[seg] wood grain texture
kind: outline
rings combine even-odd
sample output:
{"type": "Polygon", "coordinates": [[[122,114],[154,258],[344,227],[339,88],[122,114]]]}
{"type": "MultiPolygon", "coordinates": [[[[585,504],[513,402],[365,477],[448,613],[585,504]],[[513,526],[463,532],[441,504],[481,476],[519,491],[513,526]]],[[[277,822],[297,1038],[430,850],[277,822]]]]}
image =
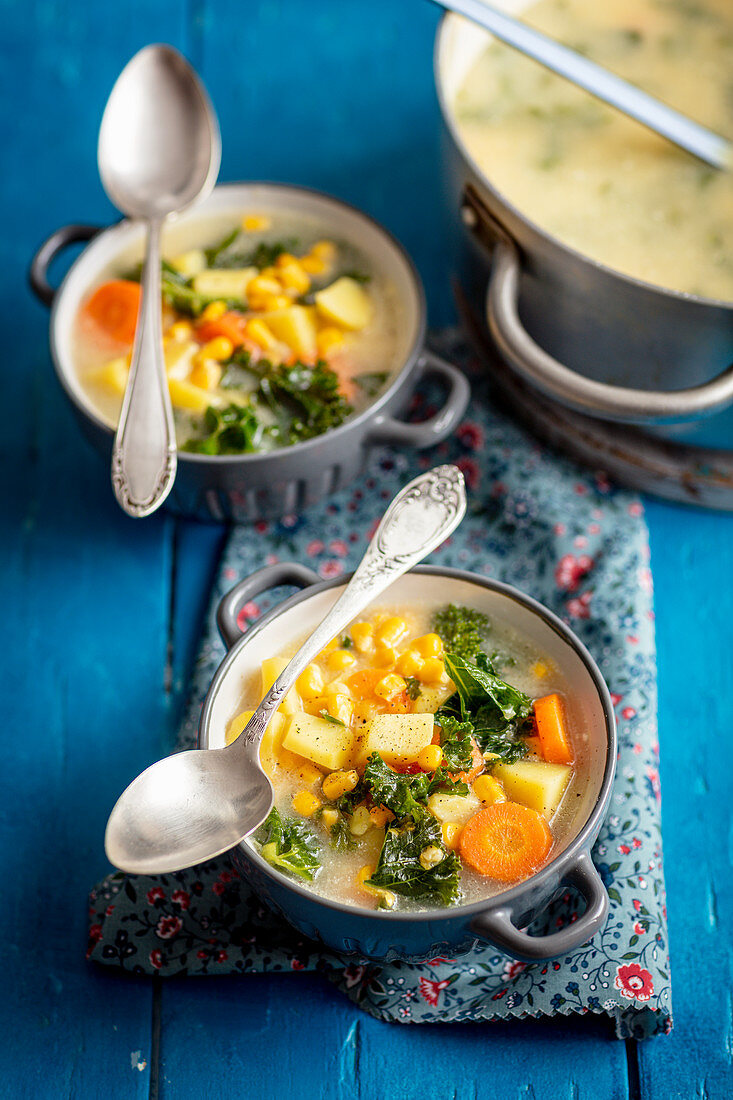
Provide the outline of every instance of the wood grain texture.
{"type": "Polygon", "coordinates": [[[222,531],[164,518],[135,523],[121,516],[112,500],[107,472],[86,447],[52,378],[46,347],[47,316],[22,289],[29,255],[45,233],[70,220],[107,221],[114,216],[95,174],[96,132],[106,95],[123,63],[146,41],[165,40],[182,47],[202,71],[220,114],[224,144],[223,179],[274,178],[320,186],[364,207],[397,234],[412,252],[426,283],[433,325],[451,320],[437,109],[432,82],[432,39],[438,16],[430,5],[402,0],[253,0],[245,6],[232,0],[133,0],[118,19],[103,5],[40,0],[22,5],[3,0],[0,79],[5,170],[0,179],[0,208],[11,214],[0,237],[0,299],[10,305],[0,377],[5,418],[0,440],[4,507],[0,516],[0,585],[7,640],[0,668],[8,760],[0,771],[0,834],[5,902],[2,908],[7,993],[0,1006],[0,1093],[13,1097],[172,1097],[335,1098],[418,1097],[650,1098],[726,1097],[730,1095],[731,763],[733,519],[656,504],[649,506],[659,631],[662,774],[676,1032],[640,1046],[637,1082],[634,1043],[625,1048],[594,1020],[432,1028],[388,1026],[368,1018],[323,981],[307,975],[162,983],[154,1008],[148,981],[119,980],[83,962],[86,889],[106,870],[101,841],[107,811],[128,778],[171,745],[222,531]]]}

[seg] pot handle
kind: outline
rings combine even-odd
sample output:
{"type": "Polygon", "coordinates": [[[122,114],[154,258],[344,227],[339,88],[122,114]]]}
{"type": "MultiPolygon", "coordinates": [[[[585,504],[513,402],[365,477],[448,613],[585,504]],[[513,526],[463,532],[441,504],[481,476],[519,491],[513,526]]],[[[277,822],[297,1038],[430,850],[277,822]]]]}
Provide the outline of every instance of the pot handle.
{"type": "Polygon", "coordinates": [[[470,396],[470,386],[463,374],[454,366],[428,350],[423,350],[417,362],[412,388],[413,393],[424,376],[437,375],[446,383],[449,392],[445,402],[440,410],[428,419],[419,423],[406,423],[386,414],[374,418],[367,437],[367,445],[400,445],[411,446],[419,449],[428,447],[441,441],[450,435],[460,421],[467,407],[470,396]]]}
{"type": "Polygon", "coordinates": [[[733,402],[733,363],[707,383],[686,389],[671,391],[647,391],[607,384],[586,377],[563,365],[539,347],[525,329],[519,316],[518,307],[521,261],[516,244],[503,232],[494,247],[486,304],[488,325],[499,351],[521,376],[550,397],[575,410],[591,416],[627,423],[650,424],[686,420],[715,412],[733,402]]]}
{"type": "Polygon", "coordinates": [[[222,599],[217,607],[216,618],[219,631],[228,649],[232,647],[243,634],[237,622],[238,616],[243,606],[250,600],[268,590],[279,586],[290,585],[303,589],[320,582],[321,578],[313,570],[294,562],[285,562],[267,566],[257,571],[235,585],[222,599]]]}
{"type": "Polygon", "coordinates": [[[573,923],[557,932],[544,936],[532,936],[515,927],[511,908],[505,907],[480,913],[472,922],[471,929],[514,957],[528,961],[544,960],[567,954],[590,939],[604,924],[608,915],[609,901],[606,890],[588,852],[584,850],[564,875],[563,881],[576,887],[587,903],[585,912],[573,923]]]}
{"type": "Polygon", "coordinates": [[[31,260],[28,276],[31,288],[42,303],[51,307],[57,290],[48,281],[48,271],[52,262],[59,253],[72,244],[88,242],[101,231],[102,227],[84,224],[71,224],[60,228],[50,235],[40,246],[31,260]]]}

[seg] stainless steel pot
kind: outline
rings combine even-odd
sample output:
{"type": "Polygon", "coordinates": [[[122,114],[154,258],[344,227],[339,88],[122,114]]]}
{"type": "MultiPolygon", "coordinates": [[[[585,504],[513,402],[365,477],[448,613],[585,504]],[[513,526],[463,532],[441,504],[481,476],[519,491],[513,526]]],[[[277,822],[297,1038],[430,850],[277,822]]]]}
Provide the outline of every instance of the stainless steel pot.
{"type": "Polygon", "coordinates": [[[733,438],[733,303],[698,297],[647,284],[592,261],[536,226],[497,189],[463,146],[452,109],[454,97],[473,61],[488,40],[486,33],[456,16],[446,16],[440,24],[435,50],[435,79],[448,138],[447,161],[455,205],[461,209],[465,232],[462,276],[470,299],[480,314],[502,356],[520,376],[546,395],[570,408],[603,420],[647,425],[652,434],[707,447],[731,447],[733,438]]]}
{"type": "MultiPolygon", "coordinates": [[[[401,368],[395,372],[392,382],[365,410],[323,436],[266,454],[211,456],[180,452],[177,478],[167,506],[177,513],[203,520],[245,522],[296,514],[348,483],[363,469],[373,448],[384,445],[426,448],[448,437],[460,421],[469,399],[469,384],[457,369],[425,349],[426,311],[421,281],[408,255],[386,230],[357,209],[327,195],[304,188],[268,183],[237,183],[218,186],[209,198],[178,218],[166,231],[168,247],[191,247],[191,233],[204,233],[201,243],[226,230],[247,209],[279,211],[286,215],[301,215],[322,221],[334,234],[354,243],[395,287],[404,313],[399,335],[401,368]],[[438,411],[423,423],[405,423],[398,417],[427,375],[438,376],[448,393],[438,411]]],[[[84,433],[109,462],[114,430],[93,408],[80,383],[74,367],[73,327],[78,308],[93,284],[134,264],[142,256],[142,230],[138,223],[123,221],[107,229],[85,225],[70,225],[58,230],[42,244],[31,263],[30,282],[40,300],[51,307],[50,345],[57,376],[79,419],[84,433]],[[53,259],[68,246],[81,242],[88,245],[73,264],[57,291],[49,283],[48,270],[53,259]]]]}
{"type": "MultiPolygon", "coordinates": [[[[589,855],[611,799],[616,760],[616,730],[611,697],[595,662],[577,637],[552,612],[508,585],[464,571],[427,566],[414,569],[390,587],[389,599],[399,604],[420,604],[428,586],[431,600],[466,604],[512,625],[563,670],[583,715],[587,751],[585,789],[577,813],[575,831],[547,866],[525,881],[481,902],[419,912],[391,912],[364,909],[322,897],[271,867],[248,840],[240,844],[233,854],[239,870],[269,904],[306,935],[341,951],[371,958],[423,958],[470,947],[477,940],[486,939],[514,957],[535,960],[566,954],[591,938],[606,921],[609,898],[589,855]],[[568,885],[573,885],[586,900],[586,909],[574,923],[546,935],[534,936],[523,930],[568,885]]],[[[262,661],[316,626],[341,593],[349,577],[323,583],[313,571],[294,563],[279,563],[259,571],[240,583],[221,602],[217,617],[222,636],[229,649],[207,692],[200,721],[199,743],[202,748],[222,748],[228,722],[242,707],[242,686],[256,674],[262,661]],[[266,590],[289,584],[303,590],[281,603],[242,635],[237,623],[239,610],[266,590]]]]}

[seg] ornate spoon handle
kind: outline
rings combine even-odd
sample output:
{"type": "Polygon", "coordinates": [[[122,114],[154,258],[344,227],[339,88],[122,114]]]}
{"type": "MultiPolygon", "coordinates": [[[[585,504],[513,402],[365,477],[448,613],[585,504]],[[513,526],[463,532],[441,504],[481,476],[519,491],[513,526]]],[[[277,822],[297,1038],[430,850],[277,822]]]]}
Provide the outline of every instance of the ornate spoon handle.
{"type": "Polygon", "coordinates": [[[242,734],[232,745],[230,751],[245,751],[258,743],[271,717],[301,673],[331,639],[340,633],[372,600],[437,547],[456,529],[466,512],[466,499],[463,475],[456,466],[443,465],[426,472],[408,484],[393,500],[381,521],[361,562],[341,596],[291,660],[255,711],[242,734]]]}
{"type": "Polygon", "coordinates": [[[142,297],[130,371],[112,453],[112,482],[116,498],[123,509],[131,516],[139,518],[149,515],[162,504],[173,486],[177,464],[175,432],[163,354],[161,315],[160,223],[152,220],[149,224],[147,251],[142,281],[142,297]]]}

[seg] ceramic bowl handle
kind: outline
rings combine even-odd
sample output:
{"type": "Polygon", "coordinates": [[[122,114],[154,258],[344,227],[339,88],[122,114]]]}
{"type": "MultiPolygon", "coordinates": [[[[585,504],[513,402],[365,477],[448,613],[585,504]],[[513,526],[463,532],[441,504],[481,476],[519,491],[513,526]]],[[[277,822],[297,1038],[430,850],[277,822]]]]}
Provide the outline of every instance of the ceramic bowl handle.
{"type": "Polygon", "coordinates": [[[504,232],[494,246],[486,304],[488,327],[501,354],[521,376],[549,397],[578,412],[612,421],[643,424],[685,421],[715,412],[733,403],[733,363],[705,384],[674,391],[647,391],[607,384],[588,378],[565,366],[542,349],[526,331],[519,316],[518,305],[521,270],[520,254],[514,242],[504,232]]]}
{"type": "Polygon", "coordinates": [[[102,227],[83,224],[71,224],[58,229],[43,242],[34,255],[30,265],[28,276],[31,288],[42,303],[51,307],[57,290],[49,283],[48,272],[51,264],[57,255],[66,248],[74,244],[88,242],[101,231],[102,227]]]}
{"type": "Polygon", "coordinates": [[[557,932],[544,936],[532,936],[516,927],[510,907],[489,910],[480,914],[472,921],[472,930],[516,958],[530,961],[545,960],[567,954],[590,939],[604,924],[608,915],[609,901],[606,890],[589,854],[585,850],[563,876],[563,882],[575,886],[586,902],[586,910],[576,921],[557,932]]]}
{"type": "Polygon", "coordinates": [[[260,569],[234,586],[222,599],[217,608],[216,616],[218,629],[227,647],[231,648],[243,634],[237,622],[239,613],[245,604],[270,589],[285,585],[290,585],[303,589],[320,582],[321,578],[312,570],[297,563],[278,563],[260,569]]]}
{"type": "Polygon", "coordinates": [[[470,387],[468,381],[456,367],[425,349],[418,360],[412,382],[412,393],[416,390],[423,377],[431,375],[441,378],[448,386],[448,395],[441,409],[430,418],[419,423],[406,423],[388,415],[376,416],[369,430],[368,445],[380,445],[384,444],[411,446],[419,449],[434,445],[449,436],[459,423],[467,407],[470,396],[470,387]]]}

